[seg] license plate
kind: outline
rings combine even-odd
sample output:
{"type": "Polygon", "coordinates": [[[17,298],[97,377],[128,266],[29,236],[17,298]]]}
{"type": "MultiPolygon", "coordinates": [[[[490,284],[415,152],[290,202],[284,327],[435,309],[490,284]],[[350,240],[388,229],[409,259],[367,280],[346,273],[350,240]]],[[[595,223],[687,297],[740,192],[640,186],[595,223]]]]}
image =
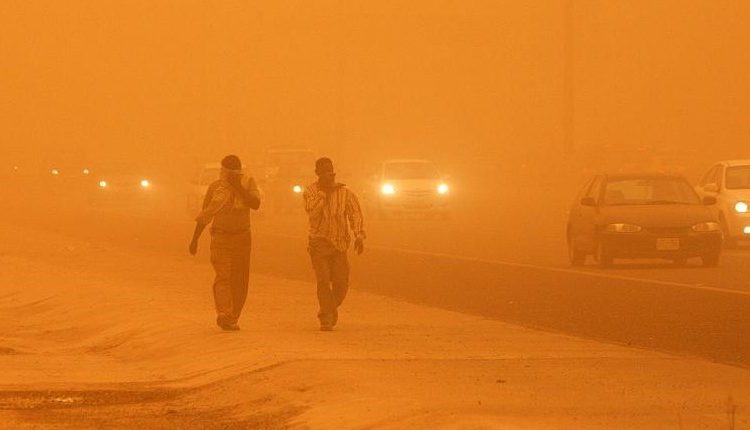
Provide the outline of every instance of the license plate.
{"type": "Polygon", "coordinates": [[[658,238],[656,242],[656,249],[660,251],[672,251],[680,249],[680,238],[658,238]]]}

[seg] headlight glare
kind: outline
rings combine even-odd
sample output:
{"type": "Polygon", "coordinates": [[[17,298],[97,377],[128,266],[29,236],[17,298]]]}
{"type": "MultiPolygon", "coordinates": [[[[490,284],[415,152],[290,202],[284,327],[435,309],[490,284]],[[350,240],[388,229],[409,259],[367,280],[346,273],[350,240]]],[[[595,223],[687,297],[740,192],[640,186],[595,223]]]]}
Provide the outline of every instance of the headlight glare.
{"type": "Polygon", "coordinates": [[[303,187],[299,185],[294,185],[292,188],[292,190],[293,192],[298,194],[303,192],[303,187]]]}
{"type": "Polygon", "coordinates": [[[448,184],[442,183],[438,185],[437,190],[438,194],[439,194],[443,195],[448,193],[449,191],[449,186],[447,185],[448,184]]]}
{"type": "Polygon", "coordinates": [[[149,180],[145,179],[143,179],[140,181],[140,185],[142,188],[146,188],[150,187],[151,184],[149,180]]]}
{"type": "Polygon", "coordinates": [[[738,213],[748,213],[748,203],[744,202],[740,201],[742,202],[737,202],[734,207],[735,211],[738,213]]]}
{"type": "Polygon", "coordinates": [[[104,180],[100,180],[98,184],[100,188],[106,188],[108,185],[108,183],[104,180]]]}
{"type": "Polygon", "coordinates": [[[395,194],[396,191],[394,186],[390,184],[383,184],[381,188],[381,190],[382,194],[387,195],[391,195],[395,194]]]}
{"type": "Polygon", "coordinates": [[[609,224],[606,228],[606,232],[623,233],[636,233],[641,231],[643,227],[636,225],[632,224],[620,223],[615,223],[613,224],[609,224]]]}
{"type": "Polygon", "coordinates": [[[696,232],[708,232],[719,231],[720,227],[718,223],[714,222],[701,222],[703,223],[699,223],[692,226],[692,230],[696,232]]]}

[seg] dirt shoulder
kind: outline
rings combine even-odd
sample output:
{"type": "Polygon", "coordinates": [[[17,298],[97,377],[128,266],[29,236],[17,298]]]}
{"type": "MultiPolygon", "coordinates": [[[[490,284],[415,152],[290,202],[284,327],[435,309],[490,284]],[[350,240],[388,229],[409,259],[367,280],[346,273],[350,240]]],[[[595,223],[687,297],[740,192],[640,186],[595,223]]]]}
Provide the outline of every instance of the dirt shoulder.
{"type": "Polygon", "coordinates": [[[725,428],[734,409],[737,429],[750,424],[746,408],[750,403],[750,373],[743,369],[530,330],[487,319],[402,302],[353,290],[342,310],[340,325],[332,334],[317,331],[314,287],[310,284],[254,275],[241,333],[223,333],[214,326],[210,287],[212,273],[204,255],[198,259],[171,257],[145,249],[139,252],[6,225],[0,231],[0,428],[425,428],[725,428]]]}

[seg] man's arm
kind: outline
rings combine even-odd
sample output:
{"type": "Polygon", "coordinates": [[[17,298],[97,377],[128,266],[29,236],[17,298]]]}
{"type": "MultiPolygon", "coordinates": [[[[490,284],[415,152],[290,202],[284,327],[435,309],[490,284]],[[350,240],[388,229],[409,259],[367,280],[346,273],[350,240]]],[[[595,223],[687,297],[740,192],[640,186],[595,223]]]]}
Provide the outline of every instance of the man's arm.
{"type": "Polygon", "coordinates": [[[261,202],[260,196],[260,192],[256,183],[253,177],[249,177],[247,180],[246,186],[235,187],[237,192],[243,200],[247,206],[254,210],[259,210],[261,202]]]}
{"type": "Polygon", "coordinates": [[[346,204],[346,214],[351,228],[355,235],[355,249],[358,254],[361,254],[364,250],[364,240],[366,236],[364,228],[364,218],[358,198],[353,192],[347,189],[346,204]]]}
{"type": "Polygon", "coordinates": [[[316,187],[314,188],[306,188],[303,197],[305,205],[305,209],[309,217],[314,217],[320,215],[325,205],[327,194],[316,187]]]}
{"type": "Polygon", "coordinates": [[[206,224],[201,224],[200,222],[196,222],[196,224],[193,235],[192,239],[189,246],[189,251],[191,255],[196,255],[198,246],[198,241],[200,237],[206,226],[206,224]]]}
{"type": "Polygon", "coordinates": [[[222,187],[217,187],[219,188],[209,190],[205,199],[203,209],[200,214],[196,217],[196,224],[191,242],[189,248],[190,255],[195,255],[197,252],[198,241],[205,228],[213,219],[216,214],[226,205],[230,198],[230,191],[222,187]]]}

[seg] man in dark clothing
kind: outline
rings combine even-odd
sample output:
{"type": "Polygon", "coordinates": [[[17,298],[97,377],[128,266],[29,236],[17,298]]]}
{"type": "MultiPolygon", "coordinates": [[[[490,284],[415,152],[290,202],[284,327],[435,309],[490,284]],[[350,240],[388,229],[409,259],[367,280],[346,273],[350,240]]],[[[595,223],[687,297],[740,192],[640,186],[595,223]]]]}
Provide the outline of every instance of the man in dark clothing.
{"type": "Polygon", "coordinates": [[[250,209],[257,210],[260,205],[260,193],[252,176],[243,180],[242,163],[236,155],[230,155],[222,159],[221,178],[210,185],[204,200],[202,212],[196,217],[196,225],[189,250],[192,255],[197,254],[198,240],[206,226],[211,223],[211,261],[216,274],[213,289],[218,325],[224,330],[239,330],[238,320],[245,302],[248,291],[251,244],[250,219],[250,209]]]}
{"type": "Polygon", "coordinates": [[[318,315],[322,331],[331,331],[338,321],[338,308],[342,303],[348,291],[349,267],[347,253],[350,243],[350,229],[355,234],[355,249],[358,254],[363,253],[365,234],[363,223],[363,216],[357,196],[343,184],[335,182],[335,174],[332,161],[327,158],[317,159],[315,172],[319,179],[304,190],[305,207],[309,220],[309,252],[316,275],[318,300],[320,309],[318,315]]]}

